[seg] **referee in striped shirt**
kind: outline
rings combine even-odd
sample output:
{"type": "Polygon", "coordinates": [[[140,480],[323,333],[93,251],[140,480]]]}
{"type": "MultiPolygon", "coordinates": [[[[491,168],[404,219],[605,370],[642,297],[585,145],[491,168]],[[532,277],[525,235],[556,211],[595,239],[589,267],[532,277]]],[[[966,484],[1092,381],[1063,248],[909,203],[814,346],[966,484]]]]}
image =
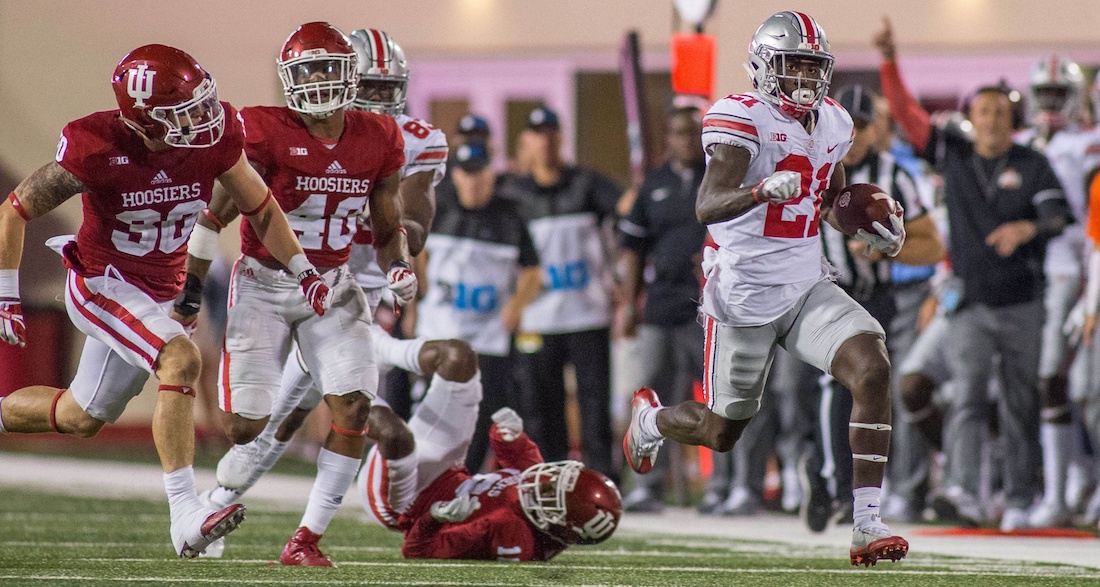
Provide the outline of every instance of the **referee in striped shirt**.
{"type": "MultiPolygon", "coordinates": [[[[835,98],[852,116],[855,129],[852,146],[843,161],[849,184],[872,183],[888,192],[905,210],[906,241],[901,252],[893,260],[869,249],[863,242],[845,236],[823,221],[821,231],[825,257],[835,269],[837,283],[876,318],[888,333],[896,311],[891,279],[891,263],[895,261],[912,265],[933,264],[943,259],[945,247],[936,227],[922,204],[913,177],[897,164],[890,152],[876,150],[875,145],[883,143],[882,136],[890,131],[889,121],[876,113],[873,94],[861,85],[841,87],[835,98]]],[[[807,523],[813,531],[822,531],[834,513],[833,500],[844,508],[850,508],[852,487],[851,450],[848,441],[848,424],[852,403],[850,392],[826,374],[821,380],[819,431],[815,435],[815,450],[810,467],[810,506],[807,510],[807,523]],[[812,474],[819,471],[821,475],[816,480],[812,474]],[[822,466],[817,469],[815,460],[819,460],[822,466]]],[[[895,416],[891,466],[909,459],[895,457],[900,451],[908,449],[901,419],[895,416]]],[[[851,523],[851,511],[846,509],[838,513],[837,523],[851,523]]],[[[895,407],[895,414],[901,414],[900,407],[895,407]]]]}

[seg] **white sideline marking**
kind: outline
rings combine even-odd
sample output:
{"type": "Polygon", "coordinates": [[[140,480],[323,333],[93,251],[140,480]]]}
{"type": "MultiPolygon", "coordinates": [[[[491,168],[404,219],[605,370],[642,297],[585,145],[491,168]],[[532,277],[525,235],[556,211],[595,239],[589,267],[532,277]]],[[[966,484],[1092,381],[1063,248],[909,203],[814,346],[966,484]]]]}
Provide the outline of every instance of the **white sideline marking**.
{"type": "MultiPolygon", "coordinates": [[[[685,566],[657,566],[647,567],[648,571],[675,573],[691,572],[739,575],[750,574],[804,574],[808,572],[831,574],[850,574],[870,571],[855,568],[845,569],[821,569],[763,568],[705,568],[685,566]]],[[[342,561],[337,564],[344,566],[415,568],[437,567],[456,568],[485,568],[484,562],[443,561],[425,559],[415,562],[390,562],[342,561]]],[[[1100,578],[1100,573],[1086,573],[1077,568],[1035,566],[1032,572],[1019,571],[998,572],[993,576],[1026,578],[1049,577],[1082,578],[1100,578]]],[[[890,574],[921,576],[991,576],[989,572],[969,570],[915,570],[900,568],[889,568],[890,561],[882,561],[889,569],[890,574]]],[[[594,571],[613,572],[623,569],[617,566],[564,564],[554,564],[551,568],[559,570],[594,571]]],[[[207,559],[212,564],[232,564],[265,565],[273,561],[266,559],[207,559]]],[[[158,558],[82,558],[78,560],[97,562],[152,562],[165,560],[158,558]]],[[[504,584],[515,585],[511,582],[504,584]]]]}

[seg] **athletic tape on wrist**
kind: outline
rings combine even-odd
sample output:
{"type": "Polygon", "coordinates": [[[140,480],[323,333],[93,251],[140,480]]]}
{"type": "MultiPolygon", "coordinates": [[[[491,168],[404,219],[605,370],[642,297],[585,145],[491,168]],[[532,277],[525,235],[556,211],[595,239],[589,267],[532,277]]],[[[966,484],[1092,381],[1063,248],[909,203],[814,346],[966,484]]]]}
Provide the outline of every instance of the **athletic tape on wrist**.
{"type": "Polygon", "coordinates": [[[199,259],[209,261],[213,260],[218,248],[218,241],[219,233],[200,224],[196,223],[193,229],[188,242],[188,254],[199,259]]]}
{"type": "Polygon", "coordinates": [[[19,299],[19,269],[2,269],[0,272],[0,299],[19,299]]]}
{"type": "Polygon", "coordinates": [[[297,278],[301,279],[302,274],[315,269],[315,267],[309,261],[305,254],[300,253],[295,255],[288,261],[287,266],[288,270],[297,278]]]}

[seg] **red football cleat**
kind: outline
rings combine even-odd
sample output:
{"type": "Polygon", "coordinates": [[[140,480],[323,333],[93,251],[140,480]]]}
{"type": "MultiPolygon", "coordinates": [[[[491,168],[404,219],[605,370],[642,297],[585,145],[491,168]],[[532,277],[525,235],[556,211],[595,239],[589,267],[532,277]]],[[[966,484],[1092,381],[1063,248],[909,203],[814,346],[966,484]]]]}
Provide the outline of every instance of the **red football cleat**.
{"type": "Polygon", "coordinates": [[[335,567],[334,563],[319,550],[318,543],[322,536],[312,532],[305,527],[300,527],[291,537],[279,559],[282,565],[295,566],[335,567]]]}
{"type": "Polygon", "coordinates": [[[640,416],[644,411],[661,407],[660,401],[656,393],[650,388],[643,387],[634,393],[632,404],[632,412],[629,426],[623,440],[623,450],[628,463],[634,471],[643,474],[647,473],[651,470],[659,449],[663,442],[664,438],[648,441],[643,440],[639,422],[640,416]]]}

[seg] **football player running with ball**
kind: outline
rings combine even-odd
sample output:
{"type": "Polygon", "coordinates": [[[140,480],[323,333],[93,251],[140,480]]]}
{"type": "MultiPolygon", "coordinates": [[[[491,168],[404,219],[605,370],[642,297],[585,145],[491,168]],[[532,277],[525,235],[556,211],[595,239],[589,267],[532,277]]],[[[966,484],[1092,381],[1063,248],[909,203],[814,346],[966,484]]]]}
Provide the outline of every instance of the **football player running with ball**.
{"type": "MultiPolygon", "coordinates": [[[[722,452],[730,450],[757,411],[776,345],[838,379],[853,395],[849,434],[853,455],[854,525],[850,556],[852,565],[874,565],[878,559],[899,560],[907,554],[909,544],[880,521],[879,503],[891,432],[890,369],[882,326],[832,281],[829,266],[823,261],[818,230],[820,213],[835,227],[831,206],[846,180],[841,160],[851,145],[853,120],[841,106],[826,97],[834,62],[823,29],[808,14],[786,11],[768,18],[750,40],[748,70],[756,91],[720,99],[704,117],[702,137],[708,163],[696,204],[697,219],[706,224],[719,249],[708,249],[703,268],[706,278],[701,308],[706,321],[704,402],[687,401],[665,409],[651,389],[643,388],[634,394],[630,427],[624,439],[624,452],[634,471],[648,472],[665,438],[722,452]]],[[[893,257],[902,249],[905,228],[892,221],[893,230],[858,236],[871,247],[893,257]]]]}
{"type": "Polygon", "coordinates": [[[239,504],[214,510],[204,507],[195,494],[192,464],[194,452],[193,398],[201,364],[198,348],[186,337],[184,324],[194,320],[172,313],[173,301],[182,289],[188,237],[211,197],[215,178],[225,189],[228,203],[245,211],[254,244],[264,249],[272,266],[292,269],[285,290],[286,302],[304,306],[309,317],[322,309],[304,302],[325,299],[329,290],[305,255],[279,206],[272,204],[270,190],[244,157],[245,136],[236,110],[218,99],[215,81],[189,54],[165,45],[146,45],[131,52],[117,65],[112,82],[120,110],[94,113],[65,126],[55,159],[23,181],[0,207],[0,338],[12,345],[26,343],[16,281],[26,222],[49,212],[76,194],[83,194],[83,221],[77,236],[56,237],[47,243],[62,254],[68,273],[65,302],[74,325],[88,336],[75,377],[67,390],[37,385],[17,390],[0,403],[0,432],[55,432],[88,438],[121,415],[129,401],[140,392],[150,373],[161,381],[152,426],[169,500],[172,544],[180,557],[193,558],[241,522],[245,511],[239,504]]]}

